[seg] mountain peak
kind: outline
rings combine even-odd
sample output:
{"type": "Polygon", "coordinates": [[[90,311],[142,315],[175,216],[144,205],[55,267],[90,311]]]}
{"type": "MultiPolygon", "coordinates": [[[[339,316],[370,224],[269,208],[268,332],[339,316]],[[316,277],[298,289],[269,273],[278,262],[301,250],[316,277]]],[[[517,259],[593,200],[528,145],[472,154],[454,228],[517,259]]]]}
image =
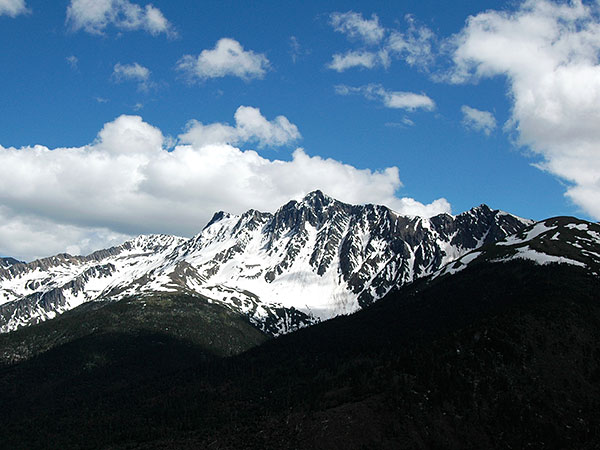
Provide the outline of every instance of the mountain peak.
{"type": "Polygon", "coordinates": [[[319,199],[323,200],[326,198],[331,199],[330,197],[325,195],[321,190],[317,189],[306,194],[304,198],[303,197],[303,201],[312,201],[315,199],[319,199]]]}
{"type": "Polygon", "coordinates": [[[215,223],[227,218],[231,217],[231,214],[223,211],[217,211],[219,212],[215,212],[213,216],[209,222],[208,222],[204,228],[205,229],[209,227],[215,223]]]}
{"type": "Polygon", "coordinates": [[[471,208],[471,210],[469,211],[476,213],[476,212],[480,212],[486,214],[496,211],[488,206],[487,204],[483,203],[478,206],[471,208]]]}
{"type": "Polygon", "coordinates": [[[335,199],[326,195],[320,190],[315,190],[305,195],[300,204],[309,205],[315,207],[319,207],[323,206],[328,205],[336,201],[335,199]]]}
{"type": "Polygon", "coordinates": [[[317,190],[310,192],[299,202],[298,207],[307,206],[316,211],[323,211],[328,207],[332,205],[338,205],[342,203],[339,201],[325,194],[320,190],[317,190]]]}

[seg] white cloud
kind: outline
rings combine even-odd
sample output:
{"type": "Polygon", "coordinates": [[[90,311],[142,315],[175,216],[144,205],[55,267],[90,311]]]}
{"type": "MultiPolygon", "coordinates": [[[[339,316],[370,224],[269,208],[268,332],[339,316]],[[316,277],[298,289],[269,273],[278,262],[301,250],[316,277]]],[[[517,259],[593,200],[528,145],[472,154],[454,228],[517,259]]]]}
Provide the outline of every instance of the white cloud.
{"type": "Polygon", "coordinates": [[[393,55],[403,59],[411,66],[415,66],[422,69],[427,69],[435,60],[435,54],[434,47],[437,43],[437,39],[432,30],[425,26],[418,24],[412,15],[408,15],[404,18],[408,24],[408,30],[404,33],[395,30],[391,32],[385,47],[387,51],[393,55]]]}
{"type": "Polygon", "coordinates": [[[246,106],[240,106],[236,111],[234,117],[236,124],[232,126],[220,123],[214,123],[206,125],[194,120],[188,124],[186,132],[179,136],[180,142],[197,146],[204,146],[212,144],[229,144],[234,145],[249,142],[257,142],[259,147],[270,146],[280,146],[292,143],[302,137],[296,125],[292,124],[285,116],[278,116],[273,121],[269,121],[263,116],[258,108],[246,106]]]}
{"type": "Polygon", "coordinates": [[[243,46],[236,40],[228,38],[222,38],[216,44],[214,49],[208,50],[203,50],[198,56],[188,55],[184,55],[177,64],[177,68],[187,74],[191,80],[197,79],[202,80],[227,76],[235,76],[245,80],[249,80],[255,78],[263,78],[270,65],[269,61],[264,54],[257,54],[250,50],[244,50],[243,46]]]}
{"type": "Polygon", "coordinates": [[[73,55],[66,57],[67,64],[68,63],[72,69],[77,69],[78,67],[78,63],[79,61],[77,57],[73,55]]]}
{"type": "Polygon", "coordinates": [[[149,69],[136,62],[132,64],[125,64],[117,63],[114,67],[112,76],[114,80],[119,82],[124,81],[134,81],[138,83],[138,89],[145,91],[149,89],[152,84],[150,78],[151,73],[149,69]]]}
{"type": "Polygon", "coordinates": [[[332,13],[331,18],[331,23],[335,30],[342,32],[353,38],[359,37],[368,46],[362,48],[334,54],[328,68],[341,72],[354,67],[372,68],[381,67],[388,68],[393,59],[402,59],[408,64],[427,71],[435,60],[436,54],[434,48],[438,47],[437,37],[427,26],[419,25],[412,15],[404,16],[408,26],[405,32],[385,28],[380,26],[376,14],[370,21],[363,19],[361,14],[352,12],[346,13],[332,13]],[[378,46],[373,48],[373,44],[378,46]]]}
{"type": "Polygon", "coordinates": [[[301,47],[296,36],[291,36],[290,39],[290,53],[292,58],[292,62],[295,64],[296,63],[298,58],[301,53],[301,47]]]}
{"type": "Polygon", "coordinates": [[[431,98],[424,94],[418,94],[410,92],[400,92],[378,90],[378,95],[380,95],[383,101],[384,105],[390,108],[394,108],[412,110],[418,109],[433,110],[435,107],[435,103],[431,98]]]}
{"type": "Polygon", "coordinates": [[[67,9],[67,21],[75,31],[81,29],[93,34],[103,34],[105,29],[110,25],[122,30],[144,30],[154,35],[164,33],[171,37],[176,36],[176,32],[160,10],[149,4],[143,7],[128,0],[72,0],[67,9]]]}
{"type": "Polygon", "coordinates": [[[379,19],[374,13],[370,20],[363,18],[362,14],[350,11],[345,13],[335,12],[330,15],[330,22],[334,30],[345,34],[351,38],[358,38],[369,44],[376,44],[383,38],[385,31],[379,24],[379,19]]]}
{"type": "Polygon", "coordinates": [[[327,67],[338,72],[342,72],[350,68],[357,67],[372,68],[383,63],[383,61],[378,53],[366,51],[350,51],[344,54],[335,54],[332,56],[332,60],[327,67]]]}
{"type": "Polygon", "coordinates": [[[469,18],[463,30],[453,38],[454,49],[452,54],[454,69],[449,77],[450,81],[460,83],[489,77],[504,76],[509,80],[512,115],[509,127],[515,130],[520,144],[527,146],[541,157],[542,161],[536,165],[570,183],[566,195],[593,217],[600,220],[600,114],[600,4],[596,2],[584,5],[581,1],[575,0],[569,3],[555,3],[544,0],[527,0],[514,12],[488,11],[469,18]]]}
{"type": "Polygon", "coordinates": [[[296,36],[291,36],[289,41],[290,49],[290,55],[294,64],[300,59],[310,54],[311,53],[309,49],[305,49],[300,43],[296,36]]]}
{"type": "Polygon", "coordinates": [[[464,105],[460,108],[463,114],[463,124],[468,128],[476,131],[480,131],[489,136],[496,127],[497,126],[495,116],[490,112],[480,110],[464,105]]]}
{"type": "Polygon", "coordinates": [[[290,160],[268,159],[251,150],[244,150],[225,144],[180,143],[171,152],[166,149],[167,141],[160,130],[146,123],[139,116],[121,116],[104,126],[93,143],[84,147],[47,149],[44,145],[17,149],[0,147],[0,253],[26,259],[67,250],[84,253],[119,242],[125,235],[158,232],[190,236],[199,232],[215,211],[224,209],[237,214],[251,208],[272,211],[292,198],[300,198],[308,192],[318,188],[339,199],[353,203],[383,203],[403,213],[430,215],[449,211],[449,205],[443,198],[426,206],[412,199],[398,198],[395,193],[401,186],[398,169],[394,167],[376,171],[356,168],[338,161],[309,155],[302,148],[294,151],[290,160]]]}
{"type": "Polygon", "coordinates": [[[18,15],[23,14],[28,12],[25,2],[25,0],[0,0],[0,16],[7,15],[11,17],[15,17],[18,15]]]}
{"type": "Polygon", "coordinates": [[[404,128],[411,127],[415,125],[415,122],[407,117],[403,117],[400,122],[389,122],[385,123],[386,128],[387,127],[394,128],[404,128]]]}
{"type": "Polygon", "coordinates": [[[435,109],[435,103],[431,98],[424,94],[419,94],[410,92],[396,91],[389,91],[377,84],[369,84],[369,85],[358,87],[352,87],[344,85],[339,85],[335,86],[335,90],[338,95],[342,95],[359,94],[370,100],[375,100],[380,101],[388,108],[412,110],[420,109],[431,110],[435,109]]]}

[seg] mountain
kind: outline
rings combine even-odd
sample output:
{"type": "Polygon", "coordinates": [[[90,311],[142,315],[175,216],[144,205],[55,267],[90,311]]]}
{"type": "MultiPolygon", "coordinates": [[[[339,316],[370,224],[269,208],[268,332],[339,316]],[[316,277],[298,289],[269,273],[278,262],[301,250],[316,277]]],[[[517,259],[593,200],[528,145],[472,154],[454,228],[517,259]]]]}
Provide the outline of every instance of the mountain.
{"type": "Polygon", "coordinates": [[[600,225],[596,223],[591,223],[571,217],[557,217],[538,222],[498,241],[495,245],[482,247],[481,249],[469,252],[433,274],[433,278],[455,273],[468,267],[486,262],[508,262],[518,260],[529,260],[541,265],[552,264],[565,264],[584,268],[594,276],[598,276],[600,272],[600,225]]]}
{"type": "MultiPolygon", "coordinates": [[[[131,322],[129,317],[110,334],[91,334],[57,346],[47,352],[0,370],[0,442],[7,448],[218,449],[364,449],[493,448],[590,449],[600,447],[600,351],[598,345],[600,325],[600,272],[600,225],[562,216],[526,226],[511,235],[487,244],[390,293],[368,307],[267,341],[241,354],[223,358],[201,357],[205,349],[158,335],[158,326],[151,335],[118,333],[118,328],[131,322]]],[[[92,301],[53,320],[0,336],[7,338],[52,325],[60,333],[65,322],[90,316],[76,310],[94,306],[92,301]]],[[[232,310],[204,301],[229,316],[232,310]]],[[[126,299],[106,303],[114,308],[126,299]]]]}
{"type": "Polygon", "coordinates": [[[482,205],[456,216],[443,214],[430,218],[402,216],[384,206],[344,204],[315,190],[300,201],[291,201],[272,214],[251,210],[237,216],[219,211],[199,234],[189,239],[163,235],[140,236],[121,245],[82,257],[62,254],[28,263],[17,263],[0,268],[0,330],[5,332],[52,318],[87,302],[111,300],[169,292],[206,299],[249,317],[252,323],[268,334],[275,336],[343,314],[355,312],[401,286],[432,273],[470,251],[513,234],[533,222],[482,205]]]}

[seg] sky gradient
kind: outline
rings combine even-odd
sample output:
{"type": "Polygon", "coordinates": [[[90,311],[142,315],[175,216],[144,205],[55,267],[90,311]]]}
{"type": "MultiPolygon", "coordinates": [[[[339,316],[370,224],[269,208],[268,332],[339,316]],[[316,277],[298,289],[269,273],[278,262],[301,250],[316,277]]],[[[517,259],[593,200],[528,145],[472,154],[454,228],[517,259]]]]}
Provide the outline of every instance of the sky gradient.
{"type": "Polygon", "coordinates": [[[382,203],[403,214],[430,216],[441,212],[458,213],[483,203],[526,218],[541,219],[558,215],[573,215],[592,220],[600,220],[600,3],[536,1],[419,2],[359,1],[330,2],[234,1],[184,2],[129,0],[0,0],[0,250],[0,254],[28,260],[61,252],[85,254],[143,233],[165,233],[192,236],[200,231],[216,210],[240,213],[250,208],[270,211],[317,188],[341,200],[353,203],[382,203]]]}

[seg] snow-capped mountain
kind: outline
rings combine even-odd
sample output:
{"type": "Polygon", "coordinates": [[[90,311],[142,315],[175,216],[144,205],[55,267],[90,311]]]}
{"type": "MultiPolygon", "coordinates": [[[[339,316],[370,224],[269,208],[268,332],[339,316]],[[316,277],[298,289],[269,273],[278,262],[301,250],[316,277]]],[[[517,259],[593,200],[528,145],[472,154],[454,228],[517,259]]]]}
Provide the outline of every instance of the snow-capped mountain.
{"type": "Polygon", "coordinates": [[[117,247],[99,251],[85,257],[62,254],[25,264],[13,261],[0,266],[0,330],[4,332],[54,317],[85,302],[100,300],[112,300],[161,292],[176,292],[204,298],[246,315],[264,331],[274,335],[284,333],[305,325],[355,311],[382,297],[390,291],[420,277],[434,273],[451,262],[487,243],[503,240],[528,226],[533,222],[482,205],[456,216],[443,214],[430,218],[402,216],[384,206],[344,204],[316,191],[309,194],[301,201],[291,201],[272,214],[251,210],[238,216],[219,211],[199,234],[189,239],[163,235],[140,236],[117,247]]]}

